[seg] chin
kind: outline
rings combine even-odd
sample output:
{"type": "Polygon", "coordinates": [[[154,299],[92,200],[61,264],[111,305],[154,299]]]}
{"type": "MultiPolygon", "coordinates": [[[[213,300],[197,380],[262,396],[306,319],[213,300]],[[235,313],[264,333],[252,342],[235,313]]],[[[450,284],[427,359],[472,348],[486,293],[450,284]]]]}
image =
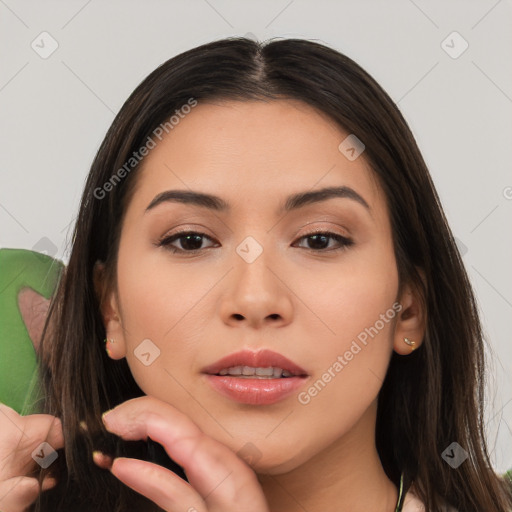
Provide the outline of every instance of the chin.
{"type": "Polygon", "coordinates": [[[258,474],[277,475],[287,473],[295,469],[308,460],[309,458],[305,456],[300,458],[299,456],[291,458],[289,453],[285,454],[275,454],[271,457],[267,457],[263,454],[259,459],[248,460],[248,457],[240,457],[258,474]]]}

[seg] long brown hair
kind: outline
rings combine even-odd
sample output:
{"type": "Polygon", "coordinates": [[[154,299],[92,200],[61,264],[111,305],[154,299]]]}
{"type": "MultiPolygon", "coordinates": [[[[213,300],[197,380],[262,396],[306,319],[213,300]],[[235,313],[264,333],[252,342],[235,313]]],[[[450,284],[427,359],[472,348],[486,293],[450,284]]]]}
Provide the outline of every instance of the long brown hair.
{"type": "MultiPolygon", "coordinates": [[[[429,511],[439,512],[444,501],[463,512],[509,512],[512,500],[510,488],[491,468],[483,430],[484,378],[484,339],[473,292],[427,168],[410,129],[393,101],[368,73],[348,57],[322,44],[302,39],[287,39],[258,43],[250,39],[233,37],[202,45],[170,59],[150,74],[132,93],[116,117],[94,159],[82,197],[74,232],[70,260],[50,309],[42,345],[41,377],[46,399],[40,410],[62,418],[66,448],[53,467],[60,482],[57,488],[40,496],[35,510],[44,510],[50,496],[54,504],[70,495],[103,511],[151,510],[149,500],[140,500],[134,509],[137,494],[91,462],[91,451],[106,446],[113,454],[127,453],[126,444],[106,433],[101,422],[101,413],[128,399],[143,394],[135,382],[125,360],[115,361],[106,356],[103,342],[105,331],[93,282],[93,266],[98,260],[105,262],[110,283],[114,286],[121,222],[135,185],[138,165],[124,174],[107,193],[97,193],[146,141],[152,131],[190,100],[277,100],[282,98],[299,99],[331,117],[342,129],[357,136],[365,145],[365,156],[386,195],[401,286],[408,281],[420,289],[427,312],[428,323],[423,346],[406,358],[393,353],[385,381],[379,394],[376,433],[377,446],[385,472],[397,486],[403,470],[407,486],[414,480],[419,495],[429,511]],[[454,441],[467,451],[470,457],[455,470],[442,459],[441,453],[454,441]],[[87,425],[87,432],[80,428],[81,420],[87,425]]],[[[148,456],[144,443],[132,445],[143,458],[148,456]]]]}

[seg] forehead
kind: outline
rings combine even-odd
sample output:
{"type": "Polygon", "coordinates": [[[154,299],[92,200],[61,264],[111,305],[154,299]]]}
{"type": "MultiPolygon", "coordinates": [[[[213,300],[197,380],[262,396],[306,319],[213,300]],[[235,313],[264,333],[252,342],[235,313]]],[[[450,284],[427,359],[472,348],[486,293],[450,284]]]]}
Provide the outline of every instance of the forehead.
{"type": "Polygon", "coordinates": [[[148,201],[157,193],[167,189],[191,189],[224,196],[231,202],[248,206],[248,195],[258,204],[267,203],[273,195],[277,198],[292,192],[341,185],[356,189],[369,202],[379,202],[379,187],[363,155],[352,162],[338,148],[349,134],[337,125],[329,116],[298,100],[276,100],[271,101],[226,101],[199,103],[164,135],[161,141],[155,139],[156,145],[144,159],[138,173],[134,200],[148,201]]]}

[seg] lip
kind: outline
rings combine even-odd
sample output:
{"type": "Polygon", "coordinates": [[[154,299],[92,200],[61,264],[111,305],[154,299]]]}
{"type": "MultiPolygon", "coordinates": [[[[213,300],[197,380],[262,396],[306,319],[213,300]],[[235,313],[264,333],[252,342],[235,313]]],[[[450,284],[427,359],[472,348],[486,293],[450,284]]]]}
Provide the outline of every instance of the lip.
{"type": "Polygon", "coordinates": [[[212,388],[224,396],[240,403],[254,405],[265,405],[272,404],[284,399],[292,394],[303,385],[307,377],[305,376],[300,376],[272,379],[242,378],[237,377],[206,374],[205,377],[212,388]]]}
{"type": "Polygon", "coordinates": [[[211,375],[216,375],[221,369],[237,366],[264,367],[277,367],[290,372],[295,376],[308,376],[307,372],[302,368],[284,356],[271,350],[264,349],[256,352],[248,350],[242,350],[231,354],[202,369],[201,372],[211,375]]]}
{"type": "Polygon", "coordinates": [[[275,403],[289,396],[302,386],[309,374],[301,367],[281,354],[265,349],[256,352],[248,350],[239,351],[231,354],[202,369],[208,382],[212,388],[224,396],[240,403],[255,405],[265,405],[275,403]],[[217,375],[220,370],[235,366],[266,367],[277,367],[288,371],[294,375],[290,377],[271,379],[243,378],[226,375],[217,375]]]}

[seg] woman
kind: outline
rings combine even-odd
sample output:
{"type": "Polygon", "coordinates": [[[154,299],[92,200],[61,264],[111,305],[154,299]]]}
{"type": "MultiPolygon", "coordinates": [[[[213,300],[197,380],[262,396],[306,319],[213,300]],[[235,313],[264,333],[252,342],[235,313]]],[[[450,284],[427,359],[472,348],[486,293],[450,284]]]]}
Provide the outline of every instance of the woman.
{"type": "Polygon", "coordinates": [[[483,337],[472,290],[423,158],[403,117],[382,88],[351,59],[316,42],[290,39],[260,44],[244,38],[230,38],[197,47],[165,62],[138,86],[116,117],[97,154],[86,183],[75,228],[69,265],[51,307],[42,344],[41,370],[46,399],[40,414],[16,419],[30,434],[19,445],[35,447],[45,438],[59,456],[39,477],[44,493],[26,466],[6,476],[28,476],[10,495],[13,511],[34,503],[30,510],[309,511],[510,511],[511,489],[491,468],[483,434],[483,337]]]}

